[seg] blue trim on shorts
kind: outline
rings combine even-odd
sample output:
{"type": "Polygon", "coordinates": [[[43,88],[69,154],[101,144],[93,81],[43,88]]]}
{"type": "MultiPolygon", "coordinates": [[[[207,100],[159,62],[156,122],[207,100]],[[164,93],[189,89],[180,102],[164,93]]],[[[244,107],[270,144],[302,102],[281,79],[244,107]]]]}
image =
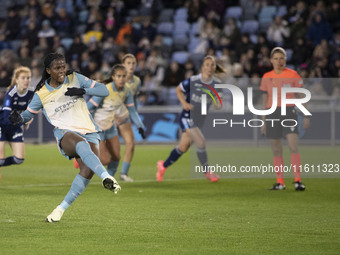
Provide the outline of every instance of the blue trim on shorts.
{"type": "Polygon", "coordinates": [[[118,136],[118,130],[115,124],[114,124],[110,129],[103,131],[99,133],[100,139],[101,141],[108,140],[116,136],[118,136]]]}
{"type": "Polygon", "coordinates": [[[76,134],[82,137],[88,142],[90,142],[98,145],[100,140],[100,136],[99,136],[98,132],[83,134],[73,131],[65,129],[61,129],[55,128],[54,131],[54,135],[57,141],[57,144],[58,148],[62,155],[68,159],[71,159],[75,157],[70,157],[67,155],[65,153],[61,147],[61,145],[60,143],[63,137],[66,133],[71,132],[76,134]]]}
{"type": "Polygon", "coordinates": [[[191,118],[190,119],[190,114],[187,112],[183,110],[181,113],[179,120],[179,124],[182,131],[183,132],[184,132],[188,129],[190,129],[196,127],[193,122],[191,118]]]}

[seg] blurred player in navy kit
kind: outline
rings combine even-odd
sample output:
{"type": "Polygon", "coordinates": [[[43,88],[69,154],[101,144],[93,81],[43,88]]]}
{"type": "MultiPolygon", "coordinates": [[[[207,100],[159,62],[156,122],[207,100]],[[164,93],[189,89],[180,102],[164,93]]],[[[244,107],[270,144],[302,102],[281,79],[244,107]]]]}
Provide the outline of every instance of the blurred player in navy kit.
{"type": "MultiPolygon", "coordinates": [[[[0,133],[0,166],[7,166],[15,164],[20,164],[24,162],[25,155],[24,140],[23,134],[24,130],[24,126],[21,124],[16,125],[12,125],[9,119],[9,117],[12,111],[16,111],[20,113],[27,109],[28,104],[32,97],[34,92],[28,89],[31,79],[31,70],[27,67],[22,66],[15,69],[13,75],[11,83],[4,97],[4,102],[1,110],[0,133]],[[5,143],[8,142],[13,152],[13,156],[5,157],[5,143]]],[[[29,123],[25,125],[25,129],[28,129],[29,123]]]]}
{"type": "MultiPolygon", "coordinates": [[[[201,74],[192,76],[179,84],[176,89],[177,96],[183,107],[183,110],[180,117],[180,126],[182,130],[182,135],[178,146],[172,150],[168,158],[164,161],[160,160],[157,164],[158,170],[156,176],[159,182],[163,181],[163,176],[167,168],[179,159],[179,157],[189,149],[192,142],[195,142],[197,149],[197,155],[201,164],[205,170],[208,168],[208,159],[205,147],[205,139],[200,129],[203,124],[205,119],[201,115],[198,119],[190,115],[194,114],[199,112],[197,111],[190,112],[195,108],[200,109],[201,97],[204,92],[200,88],[204,87],[204,84],[214,87],[214,85],[221,82],[213,74],[224,72],[223,68],[217,65],[214,57],[210,56],[206,56],[203,61],[201,68],[201,74]]],[[[208,171],[204,172],[206,178],[213,182],[219,181],[219,176],[208,171]]],[[[210,98],[207,103],[209,106],[212,102],[212,99],[210,98]]]]}

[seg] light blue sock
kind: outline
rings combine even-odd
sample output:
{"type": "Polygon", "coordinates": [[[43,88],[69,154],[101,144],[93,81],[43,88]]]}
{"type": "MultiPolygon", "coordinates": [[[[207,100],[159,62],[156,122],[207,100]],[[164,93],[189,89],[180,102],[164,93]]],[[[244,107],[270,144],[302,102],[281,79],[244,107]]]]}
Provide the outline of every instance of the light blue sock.
{"type": "Polygon", "coordinates": [[[76,143],[76,151],[77,153],[85,164],[86,165],[96,174],[102,179],[103,179],[110,176],[109,174],[101,163],[99,159],[92,151],[90,146],[87,142],[83,141],[76,143]]]}
{"type": "Polygon", "coordinates": [[[122,166],[121,174],[129,175],[128,174],[130,166],[130,163],[123,161],[122,166]]]}
{"type": "Polygon", "coordinates": [[[62,203],[58,206],[64,210],[66,210],[74,201],[85,189],[88,184],[91,181],[83,177],[78,174],[75,178],[73,182],[69,191],[62,202],[62,203]]]}
{"type": "Polygon", "coordinates": [[[108,173],[112,176],[114,176],[116,172],[119,165],[119,161],[115,161],[111,160],[107,167],[107,169],[108,173]]]}

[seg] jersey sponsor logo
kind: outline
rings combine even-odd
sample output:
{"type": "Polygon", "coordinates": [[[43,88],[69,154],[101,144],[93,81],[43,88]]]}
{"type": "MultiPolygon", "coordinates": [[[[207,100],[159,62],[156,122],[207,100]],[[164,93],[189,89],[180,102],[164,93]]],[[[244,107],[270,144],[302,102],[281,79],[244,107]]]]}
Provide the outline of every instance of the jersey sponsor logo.
{"type": "Polygon", "coordinates": [[[72,100],[56,108],[55,107],[55,112],[64,112],[68,110],[74,106],[74,104],[79,100],[76,98],[72,100]]]}

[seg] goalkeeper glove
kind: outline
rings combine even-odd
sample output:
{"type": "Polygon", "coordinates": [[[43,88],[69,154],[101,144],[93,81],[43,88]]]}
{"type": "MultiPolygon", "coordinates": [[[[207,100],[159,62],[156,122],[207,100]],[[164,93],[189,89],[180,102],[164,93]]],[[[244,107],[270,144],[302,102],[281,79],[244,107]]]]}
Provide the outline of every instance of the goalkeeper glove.
{"type": "Polygon", "coordinates": [[[67,92],[65,92],[65,95],[68,96],[81,96],[85,94],[86,93],[85,89],[81,88],[71,87],[72,88],[67,88],[67,92]]]}
{"type": "Polygon", "coordinates": [[[142,137],[144,140],[146,138],[144,129],[140,127],[138,130],[139,133],[142,137]]]}
{"type": "Polygon", "coordinates": [[[12,125],[16,126],[17,125],[21,124],[23,121],[22,117],[21,116],[17,110],[12,110],[10,114],[9,119],[12,125]]]}

